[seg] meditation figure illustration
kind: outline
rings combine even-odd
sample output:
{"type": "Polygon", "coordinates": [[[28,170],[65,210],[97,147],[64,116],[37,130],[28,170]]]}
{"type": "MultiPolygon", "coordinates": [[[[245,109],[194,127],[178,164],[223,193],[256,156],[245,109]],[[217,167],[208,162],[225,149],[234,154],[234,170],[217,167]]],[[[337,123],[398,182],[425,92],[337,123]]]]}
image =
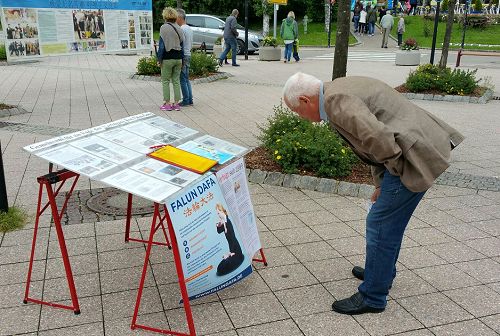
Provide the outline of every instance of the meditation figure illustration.
{"type": "Polygon", "coordinates": [[[223,255],[223,260],[219,264],[217,268],[217,275],[222,276],[226,275],[232,272],[238,268],[243,262],[244,258],[240,245],[236,237],[233,226],[228,216],[225,208],[220,204],[216,204],[216,210],[219,217],[219,221],[217,224],[217,233],[224,233],[228,243],[229,252],[223,255]]]}

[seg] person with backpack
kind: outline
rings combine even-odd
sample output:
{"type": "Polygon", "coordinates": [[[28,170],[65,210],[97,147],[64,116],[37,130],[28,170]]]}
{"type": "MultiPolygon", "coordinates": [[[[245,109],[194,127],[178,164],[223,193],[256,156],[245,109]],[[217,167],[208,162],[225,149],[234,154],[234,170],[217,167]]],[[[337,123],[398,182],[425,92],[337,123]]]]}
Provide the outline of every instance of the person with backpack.
{"type": "Polygon", "coordinates": [[[290,62],[290,59],[292,55],[292,51],[294,42],[298,37],[298,25],[295,19],[294,11],[290,11],[287,16],[287,18],[283,20],[280,31],[280,35],[283,40],[285,45],[284,58],[284,63],[290,62]]]}

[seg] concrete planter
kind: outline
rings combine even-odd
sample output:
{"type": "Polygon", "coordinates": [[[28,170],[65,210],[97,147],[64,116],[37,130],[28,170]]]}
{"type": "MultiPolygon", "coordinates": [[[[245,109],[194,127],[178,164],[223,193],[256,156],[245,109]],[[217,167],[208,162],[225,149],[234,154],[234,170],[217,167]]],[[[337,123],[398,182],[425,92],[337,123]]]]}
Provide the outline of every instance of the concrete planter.
{"type": "Polygon", "coordinates": [[[281,57],[281,48],[279,47],[271,47],[265,46],[267,47],[260,47],[259,50],[259,60],[264,61],[280,61],[281,57]]]}
{"type": "Polygon", "coordinates": [[[215,58],[219,58],[223,51],[223,46],[221,45],[214,45],[213,50],[213,55],[215,58]]]}
{"type": "Polygon", "coordinates": [[[406,50],[396,51],[395,65],[408,66],[420,65],[421,54],[420,51],[416,50],[412,50],[408,51],[406,50]]]}

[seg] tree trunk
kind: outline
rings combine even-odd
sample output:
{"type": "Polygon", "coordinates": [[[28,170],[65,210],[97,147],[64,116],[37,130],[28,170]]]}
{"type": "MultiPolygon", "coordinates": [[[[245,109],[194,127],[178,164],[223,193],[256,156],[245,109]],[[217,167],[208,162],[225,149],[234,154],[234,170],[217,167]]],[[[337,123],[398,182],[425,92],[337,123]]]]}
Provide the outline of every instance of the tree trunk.
{"type": "Polygon", "coordinates": [[[263,16],[263,36],[267,36],[269,34],[270,24],[270,16],[266,13],[264,13],[263,16]]]}
{"type": "Polygon", "coordinates": [[[325,27],[324,29],[327,34],[328,32],[331,16],[330,11],[329,0],[325,0],[324,2],[325,12],[325,27]]]}
{"type": "Polygon", "coordinates": [[[346,76],[347,65],[348,49],[350,30],[350,20],[351,16],[350,10],[351,0],[338,0],[337,27],[336,40],[335,45],[334,60],[332,76],[332,80],[337,78],[346,76]]]}
{"type": "Polygon", "coordinates": [[[177,8],[182,9],[182,0],[177,0],[177,8]]]}
{"type": "MultiPolygon", "coordinates": [[[[269,34],[270,24],[270,15],[268,14],[268,10],[267,6],[269,5],[267,1],[268,0],[262,0],[262,4],[263,22],[263,36],[267,36],[269,34]]],[[[275,5],[270,5],[273,6],[275,5]]]]}
{"type": "Polygon", "coordinates": [[[448,15],[445,34],[443,44],[441,58],[439,63],[439,67],[444,69],[447,65],[447,61],[450,41],[452,32],[454,16],[454,10],[456,2],[456,0],[450,0],[448,6],[448,15]]]}

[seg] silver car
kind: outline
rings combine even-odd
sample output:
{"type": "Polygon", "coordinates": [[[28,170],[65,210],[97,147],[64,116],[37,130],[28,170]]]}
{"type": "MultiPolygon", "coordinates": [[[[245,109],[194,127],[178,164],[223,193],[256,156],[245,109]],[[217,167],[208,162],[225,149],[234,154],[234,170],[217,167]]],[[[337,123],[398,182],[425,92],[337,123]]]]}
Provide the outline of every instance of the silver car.
{"type": "MultiPolygon", "coordinates": [[[[207,50],[212,50],[215,43],[218,38],[223,36],[223,32],[225,21],[213,16],[201,14],[187,14],[186,17],[187,24],[193,29],[193,47],[200,47],[204,43],[205,43],[207,50]]],[[[263,37],[256,33],[249,31],[248,36],[249,41],[248,46],[248,52],[253,53],[259,50],[263,37]]],[[[237,28],[239,35],[237,39],[237,48],[238,54],[244,53],[245,39],[245,28],[238,24],[237,28]]]]}

